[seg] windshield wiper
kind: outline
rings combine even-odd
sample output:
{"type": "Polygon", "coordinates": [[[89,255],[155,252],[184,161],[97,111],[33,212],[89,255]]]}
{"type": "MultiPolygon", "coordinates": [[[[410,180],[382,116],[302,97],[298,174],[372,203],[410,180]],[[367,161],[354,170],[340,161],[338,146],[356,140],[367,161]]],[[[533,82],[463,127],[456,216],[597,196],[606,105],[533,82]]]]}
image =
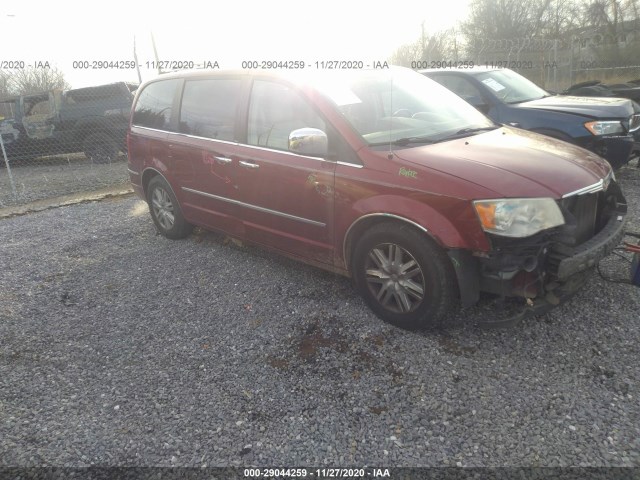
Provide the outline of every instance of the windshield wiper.
{"type": "Polygon", "coordinates": [[[411,144],[432,144],[452,139],[459,138],[483,131],[493,130],[500,127],[496,125],[491,126],[475,128],[464,128],[451,135],[442,138],[434,139],[430,136],[419,136],[402,138],[389,142],[378,142],[370,144],[370,146],[394,145],[403,146],[411,144]]]}
{"type": "Polygon", "coordinates": [[[436,142],[432,139],[427,137],[407,137],[403,138],[388,142],[381,142],[371,143],[370,146],[395,145],[401,146],[405,146],[409,144],[418,143],[430,144],[436,142]]]}
{"type": "Polygon", "coordinates": [[[474,128],[464,128],[460,130],[455,133],[441,138],[437,140],[438,142],[460,138],[484,131],[490,131],[499,128],[496,124],[491,126],[474,128]]]}

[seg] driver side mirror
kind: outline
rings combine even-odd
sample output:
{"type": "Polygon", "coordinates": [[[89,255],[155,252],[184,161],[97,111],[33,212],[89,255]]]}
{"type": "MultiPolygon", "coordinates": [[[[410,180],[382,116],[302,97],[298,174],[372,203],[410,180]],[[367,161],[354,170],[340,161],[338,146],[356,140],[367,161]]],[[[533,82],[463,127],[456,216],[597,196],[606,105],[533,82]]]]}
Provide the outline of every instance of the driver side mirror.
{"type": "Polygon", "coordinates": [[[293,131],[289,134],[288,147],[289,151],[302,155],[321,157],[326,157],[328,153],[328,141],[326,133],[319,129],[315,128],[301,128],[293,131]]]}

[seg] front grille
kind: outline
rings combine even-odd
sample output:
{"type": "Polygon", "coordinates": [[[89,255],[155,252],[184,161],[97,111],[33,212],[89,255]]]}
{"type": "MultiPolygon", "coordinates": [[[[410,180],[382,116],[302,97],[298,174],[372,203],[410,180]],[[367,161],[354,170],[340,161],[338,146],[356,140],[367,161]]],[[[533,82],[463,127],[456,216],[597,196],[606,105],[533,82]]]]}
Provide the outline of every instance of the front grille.
{"type": "Polygon", "coordinates": [[[568,225],[575,225],[574,235],[575,241],[575,245],[579,245],[592,237],[595,233],[596,216],[598,208],[598,201],[599,193],[592,193],[583,195],[577,195],[567,198],[562,201],[563,206],[570,214],[574,218],[569,218],[568,225]]]}
{"type": "Polygon", "coordinates": [[[560,262],[566,258],[574,255],[576,247],[587,241],[597,233],[597,220],[599,208],[598,201],[604,197],[603,191],[585,194],[575,195],[562,199],[561,206],[564,212],[566,223],[558,232],[554,237],[554,241],[550,247],[547,259],[548,268],[550,273],[557,274],[557,269],[560,262]]]}
{"type": "Polygon", "coordinates": [[[630,117],[629,122],[629,130],[630,132],[634,132],[639,129],[640,129],[640,114],[635,114],[630,117]]]}
{"type": "Polygon", "coordinates": [[[584,244],[590,240],[606,227],[612,217],[617,216],[622,212],[626,212],[626,202],[617,183],[607,177],[604,182],[607,186],[605,190],[581,195],[575,195],[561,199],[560,204],[566,220],[566,224],[558,229],[553,238],[547,259],[548,272],[557,276],[559,263],[566,258],[573,256],[580,251],[580,246],[584,244]]]}

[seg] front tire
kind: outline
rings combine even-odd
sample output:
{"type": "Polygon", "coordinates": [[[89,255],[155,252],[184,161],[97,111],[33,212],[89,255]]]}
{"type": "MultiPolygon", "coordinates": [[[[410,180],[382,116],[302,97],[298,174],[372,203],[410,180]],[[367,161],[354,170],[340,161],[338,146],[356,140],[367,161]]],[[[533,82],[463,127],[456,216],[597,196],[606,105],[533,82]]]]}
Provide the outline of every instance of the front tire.
{"type": "Polygon", "coordinates": [[[182,213],[178,202],[172,190],[166,180],[160,176],[155,176],[149,183],[147,190],[147,199],[151,216],[158,231],[164,236],[171,239],[181,239],[186,237],[191,233],[193,226],[186,221],[182,213]]]}
{"type": "Polygon", "coordinates": [[[412,330],[429,326],[439,326],[456,302],[456,291],[455,274],[451,263],[445,252],[434,242],[408,225],[402,225],[385,223],[372,227],[356,245],[352,266],[352,271],[358,290],[374,313],[387,322],[408,330],[412,330]]]}

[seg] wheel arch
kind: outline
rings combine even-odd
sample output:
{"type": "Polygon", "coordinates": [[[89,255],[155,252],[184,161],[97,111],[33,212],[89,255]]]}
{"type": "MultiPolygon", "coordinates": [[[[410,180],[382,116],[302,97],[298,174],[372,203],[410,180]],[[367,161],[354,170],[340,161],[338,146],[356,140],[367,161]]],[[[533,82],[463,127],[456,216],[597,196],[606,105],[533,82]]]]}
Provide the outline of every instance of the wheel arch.
{"type": "Polygon", "coordinates": [[[351,265],[353,254],[357,240],[367,230],[379,223],[395,223],[399,225],[410,225],[421,233],[426,235],[439,246],[443,247],[442,242],[436,237],[425,227],[414,221],[399,215],[388,213],[379,212],[366,214],[358,218],[350,225],[345,234],[342,249],[343,258],[346,270],[351,273],[351,265]]]}
{"type": "Polygon", "coordinates": [[[425,228],[402,218],[376,222],[364,232],[362,238],[358,239],[353,250],[352,275],[356,287],[372,310],[384,320],[402,328],[411,330],[429,325],[441,325],[449,313],[458,303],[458,292],[454,268],[446,251],[431,236],[424,233],[425,228]]]}
{"type": "Polygon", "coordinates": [[[472,255],[469,249],[447,246],[430,230],[414,221],[399,215],[384,213],[373,213],[362,216],[353,222],[347,231],[343,246],[343,257],[347,271],[353,277],[352,263],[358,238],[362,236],[367,230],[381,223],[394,223],[400,226],[408,225],[418,232],[424,235],[440,248],[451,263],[451,267],[455,275],[458,298],[463,306],[467,307],[473,305],[478,301],[480,292],[478,266],[477,261],[472,255]]]}
{"type": "Polygon", "coordinates": [[[168,185],[176,199],[179,201],[179,197],[177,196],[175,191],[169,180],[160,171],[155,168],[151,167],[147,167],[143,172],[141,178],[141,183],[145,198],[147,198],[148,190],[148,185],[152,179],[158,176],[162,177],[168,185]]]}

